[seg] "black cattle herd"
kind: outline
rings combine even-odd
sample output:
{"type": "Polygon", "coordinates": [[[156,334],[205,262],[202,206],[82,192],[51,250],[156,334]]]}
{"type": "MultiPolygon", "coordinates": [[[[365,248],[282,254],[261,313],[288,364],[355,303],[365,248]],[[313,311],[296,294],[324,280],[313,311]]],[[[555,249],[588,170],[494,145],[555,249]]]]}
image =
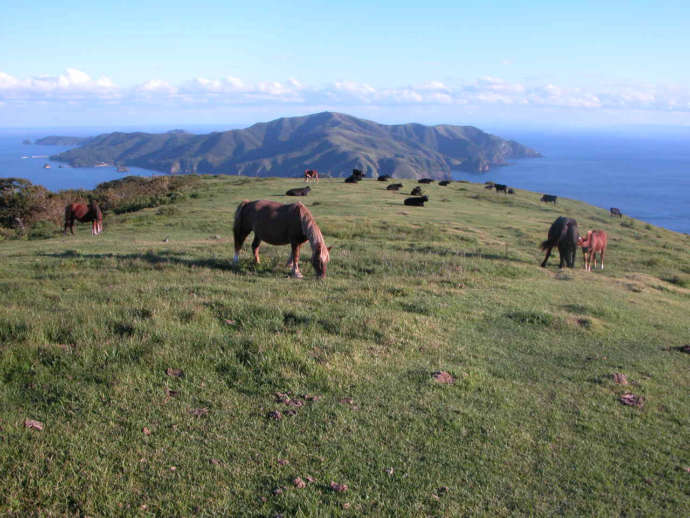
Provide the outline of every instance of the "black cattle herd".
{"type": "MultiPolygon", "coordinates": [[[[554,221],[549,230],[548,239],[541,244],[541,248],[547,252],[541,266],[545,266],[553,248],[558,247],[560,258],[560,267],[566,266],[573,267],[575,260],[575,254],[578,238],[578,230],[577,223],[573,218],[559,217],[554,221]]],[[[417,184],[410,192],[411,197],[405,198],[403,202],[405,206],[422,206],[429,201],[429,197],[423,193],[422,188],[417,184]]],[[[492,182],[486,182],[485,188],[506,195],[516,194],[514,189],[506,185],[492,182]]],[[[364,179],[364,174],[361,170],[353,169],[352,174],[344,179],[345,183],[356,183],[364,179]]],[[[311,190],[309,186],[302,188],[294,188],[287,191],[286,196],[306,196],[311,190]]],[[[557,195],[543,194],[539,201],[546,203],[551,203],[555,206],[557,202],[557,195]]],[[[403,188],[403,183],[391,183],[385,189],[391,191],[398,191],[403,188]]],[[[609,215],[622,218],[622,214],[619,208],[611,207],[609,215]]],[[[386,182],[394,179],[389,175],[379,175],[377,181],[386,182]]],[[[436,180],[429,178],[418,179],[419,184],[431,184],[436,180]]],[[[451,180],[443,180],[438,182],[438,186],[446,186],[450,184],[451,180]]]]}

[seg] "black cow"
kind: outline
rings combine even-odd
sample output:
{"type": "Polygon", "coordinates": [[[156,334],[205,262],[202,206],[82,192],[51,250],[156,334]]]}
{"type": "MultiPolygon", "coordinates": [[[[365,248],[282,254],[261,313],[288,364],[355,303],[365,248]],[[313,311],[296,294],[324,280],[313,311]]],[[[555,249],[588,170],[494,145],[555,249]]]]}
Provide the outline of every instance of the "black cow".
{"type": "Polygon", "coordinates": [[[389,175],[381,175],[376,179],[379,181],[387,181],[391,179],[391,176],[389,175]]]}
{"type": "Polygon", "coordinates": [[[357,169],[353,169],[353,171],[351,175],[345,179],[346,184],[347,183],[356,183],[363,179],[364,176],[362,171],[357,169]]]}
{"type": "Polygon", "coordinates": [[[421,187],[417,186],[413,188],[410,194],[413,196],[417,196],[422,195],[422,191],[421,187]]]}
{"type": "Polygon", "coordinates": [[[307,196],[310,191],[311,190],[309,186],[307,186],[303,188],[294,188],[287,191],[286,190],[286,195],[289,196],[307,196]]]}
{"type": "Polygon", "coordinates": [[[403,187],[403,184],[399,183],[394,183],[396,184],[392,184],[388,185],[386,189],[392,191],[396,191],[403,187]]]}
{"type": "Polygon", "coordinates": [[[556,195],[544,194],[540,200],[540,201],[545,202],[551,202],[555,205],[554,206],[556,205],[557,197],[556,195]]]}
{"type": "Polygon", "coordinates": [[[617,216],[620,218],[622,218],[622,214],[619,208],[612,207],[611,209],[610,207],[610,215],[613,216],[617,216]]]}
{"type": "Polygon", "coordinates": [[[576,220],[574,219],[561,216],[554,221],[549,230],[547,240],[541,243],[541,249],[546,250],[546,254],[541,266],[545,267],[548,259],[554,246],[558,247],[560,258],[559,268],[563,268],[565,262],[570,269],[574,267],[576,255],[578,236],[578,228],[576,220]]]}
{"type": "Polygon", "coordinates": [[[515,194],[515,192],[513,188],[508,188],[507,194],[515,194]]]}
{"type": "Polygon", "coordinates": [[[448,180],[442,180],[444,181],[440,181],[438,185],[441,186],[446,186],[450,184],[450,181],[448,180]]]}
{"type": "Polygon", "coordinates": [[[434,182],[434,180],[430,178],[423,178],[418,180],[418,183],[423,184],[429,184],[434,182]]]}
{"type": "Polygon", "coordinates": [[[411,206],[424,206],[424,203],[429,200],[428,196],[424,195],[426,196],[416,197],[406,198],[404,201],[404,205],[411,206]]]}
{"type": "Polygon", "coordinates": [[[492,190],[494,189],[494,185],[493,183],[489,183],[485,185],[485,189],[492,190]]]}
{"type": "Polygon", "coordinates": [[[503,184],[494,184],[495,189],[497,193],[501,191],[505,192],[503,193],[506,194],[507,194],[507,186],[503,184]]]}

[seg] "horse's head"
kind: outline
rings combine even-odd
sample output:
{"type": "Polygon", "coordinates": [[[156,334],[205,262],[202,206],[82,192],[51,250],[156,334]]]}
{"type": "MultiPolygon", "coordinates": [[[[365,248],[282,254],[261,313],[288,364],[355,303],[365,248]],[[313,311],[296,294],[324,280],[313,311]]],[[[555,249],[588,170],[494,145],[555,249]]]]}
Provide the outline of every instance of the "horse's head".
{"type": "Polygon", "coordinates": [[[330,256],[329,252],[331,248],[322,244],[313,251],[311,261],[314,269],[318,278],[322,279],[325,278],[326,274],[327,263],[329,262],[330,256]]]}

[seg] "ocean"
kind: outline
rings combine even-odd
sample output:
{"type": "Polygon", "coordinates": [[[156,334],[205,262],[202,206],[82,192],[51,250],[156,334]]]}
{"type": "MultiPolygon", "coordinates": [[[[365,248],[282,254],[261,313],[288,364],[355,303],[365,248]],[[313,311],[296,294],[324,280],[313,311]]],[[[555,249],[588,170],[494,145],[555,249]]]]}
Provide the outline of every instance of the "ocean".
{"type": "MultiPolygon", "coordinates": [[[[602,208],[619,207],[624,214],[674,231],[690,233],[690,131],[656,133],[652,135],[605,132],[574,132],[547,133],[491,129],[492,133],[515,140],[540,152],[544,158],[516,160],[507,166],[495,168],[487,173],[452,172],[453,179],[477,182],[493,181],[518,188],[580,200],[602,208]]],[[[133,167],[126,173],[118,173],[114,167],[76,168],[50,161],[48,157],[70,148],[58,146],[41,146],[22,143],[24,139],[34,139],[49,135],[88,136],[110,131],[106,129],[64,129],[46,128],[27,130],[0,130],[0,177],[21,177],[54,191],[80,188],[91,189],[100,183],[130,175],[150,176],[162,173],[133,167]],[[52,166],[48,169],[42,167],[47,163],[52,166]]]]}
{"type": "Polygon", "coordinates": [[[600,132],[526,133],[495,130],[495,134],[515,140],[540,152],[543,158],[514,160],[508,166],[495,168],[486,173],[452,172],[453,179],[477,182],[493,181],[517,188],[579,200],[606,209],[617,207],[625,215],[678,232],[690,233],[690,132],[666,132],[652,136],[600,132]]]}

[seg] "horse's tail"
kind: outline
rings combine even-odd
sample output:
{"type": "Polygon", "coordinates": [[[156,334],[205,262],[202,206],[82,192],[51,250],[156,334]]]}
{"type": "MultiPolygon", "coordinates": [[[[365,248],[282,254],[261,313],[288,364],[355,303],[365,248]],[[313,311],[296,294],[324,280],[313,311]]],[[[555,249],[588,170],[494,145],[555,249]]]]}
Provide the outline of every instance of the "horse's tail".
{"type": "Polygon", "coordinates": [[[562,240],[566,237],[568,230],[569,226],[569,222],[563,218],[559,218],[552,226],[549,230],[548,239],[541,243],[540,248],[543,250],[554,247],[562,240]]]}
{"type": "Polygon", "coordinates": [[[233,229],[236,234],[240,230],[242,225],[242,212],[244,208],[249,202],[249,200],[243,200],[238,206],[235,213],[233,229]]]}

